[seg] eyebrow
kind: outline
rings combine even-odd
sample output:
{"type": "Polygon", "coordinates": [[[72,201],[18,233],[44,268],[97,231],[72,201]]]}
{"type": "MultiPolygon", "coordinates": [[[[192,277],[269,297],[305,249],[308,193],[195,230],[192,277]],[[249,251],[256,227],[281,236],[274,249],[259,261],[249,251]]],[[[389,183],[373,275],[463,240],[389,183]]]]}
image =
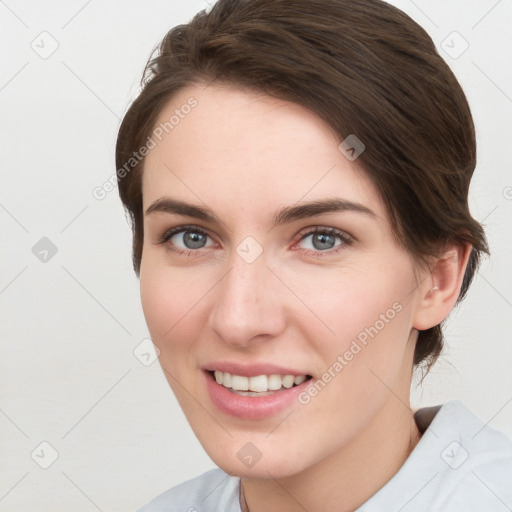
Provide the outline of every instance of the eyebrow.
{"type": "MultiPolygon", "coordinates": [[[[318,200],[285,207],[277,211],[273,216],[272,221],[273,227],[294,221],[327,213],[346,212],[352,212],[361,213],[374,218],[378,217],[371,209],[361,204],[339,198],[318,200]]],[[[222,224],[221,219],[209,208],[188,203],[168,197],[164,197],[157,200],[147,208],[145,214],[149,215],[155,212],[160,212],[181,215],[196,218],[203,221],[222,224]]]]}

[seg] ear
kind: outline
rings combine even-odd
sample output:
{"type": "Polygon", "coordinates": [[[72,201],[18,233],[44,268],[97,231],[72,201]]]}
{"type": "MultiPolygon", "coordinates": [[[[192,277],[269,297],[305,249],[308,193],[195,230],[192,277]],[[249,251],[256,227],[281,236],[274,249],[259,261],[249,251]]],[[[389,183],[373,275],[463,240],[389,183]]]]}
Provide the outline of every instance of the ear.
{"type": "Polygon", "coordinates": [[[424,275],[419,290],[419,300],[413,321],[413,327],[419,330],[425,330],[440,324],[449,314],[458,299],[465,272],[472,249],[471,245],[464,245],[448,244],[441,255],[435,258],[429,272],[424,275]]]}

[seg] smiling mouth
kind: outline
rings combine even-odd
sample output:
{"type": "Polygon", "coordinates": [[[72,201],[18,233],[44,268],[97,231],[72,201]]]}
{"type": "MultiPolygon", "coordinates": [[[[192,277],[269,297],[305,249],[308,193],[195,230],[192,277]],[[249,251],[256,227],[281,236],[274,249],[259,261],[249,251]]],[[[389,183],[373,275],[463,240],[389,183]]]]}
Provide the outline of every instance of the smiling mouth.
{"type": "Polygon", "coordinates": [[[312,378],[310,375],[281,375],[277,374],[263,375],[248,377],[215,370],[216,371],[208,371],[217,383],[237,395],[258,397],[270,395],[295,387],[312,378]]]}

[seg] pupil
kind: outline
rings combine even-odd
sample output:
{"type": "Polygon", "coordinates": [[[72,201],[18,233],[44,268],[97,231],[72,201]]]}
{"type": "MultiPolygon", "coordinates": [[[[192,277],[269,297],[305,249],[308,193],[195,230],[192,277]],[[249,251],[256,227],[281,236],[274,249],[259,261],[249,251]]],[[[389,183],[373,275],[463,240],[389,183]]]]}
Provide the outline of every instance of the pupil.
{"type": "Polygon", "coordinates": [[[334,239],[335,238],[331,235],[325,234],[318,234],[314,236],[313,240],[313,244],[316,249],[329,249],[333,247],[334,239]]]}
{"type": "Polygon", "coordinates": [[[204,235],[198,233],[190,232],[186,232],[184,235],[184,242],[186,246],[192,249],[199,248],[201,248],[204,244],[205,240],[204,239],[204,235]]]}

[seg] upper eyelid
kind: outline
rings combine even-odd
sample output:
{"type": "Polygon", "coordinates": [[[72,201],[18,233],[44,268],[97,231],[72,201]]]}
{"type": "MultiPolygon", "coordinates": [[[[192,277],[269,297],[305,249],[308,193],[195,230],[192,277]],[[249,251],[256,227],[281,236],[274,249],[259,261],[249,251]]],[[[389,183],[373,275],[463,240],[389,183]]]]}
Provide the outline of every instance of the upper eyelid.
{"type": "MultiPolygon", "coordinates": [[[[209,236],[211,236],[208,228],[205,228],[198,225],[194,225],[181,225],[170,228],[164,231],[164,235],[172,232],[175,234],[179,233],[183,231],[192,231],[196,230],[199,232],[203,232],[209,236]]],[[[336,233],[340,233],[352,236],[344,230],[332,226],[315,225],[307,227],[300,229],[300,234],[309,234],[315,231],[332,231],[336,233]]]]}
{"type": "Polygon", "coordinates": [[[213,239],[208,230],[199,226],[193,225],[182,225],[176,226],[165,230],[162,234],[158,236],[160,243],[167,241],[173,236],[177,235],[177,234],[189,231],[192,232],[196,231],[204,234],[213,239]]]}
{"type": "Polygon", "coordinates": [[[343,230],[338,228],[323,226],[311,226],[313,227],[305,228],[300,231],[300,235],[308,236],[308,235],[316,233],[316,232],[325,233],[325,232],[336,235],[343,235],[348,237],[353,238],[350,234],[343,230]]]}

